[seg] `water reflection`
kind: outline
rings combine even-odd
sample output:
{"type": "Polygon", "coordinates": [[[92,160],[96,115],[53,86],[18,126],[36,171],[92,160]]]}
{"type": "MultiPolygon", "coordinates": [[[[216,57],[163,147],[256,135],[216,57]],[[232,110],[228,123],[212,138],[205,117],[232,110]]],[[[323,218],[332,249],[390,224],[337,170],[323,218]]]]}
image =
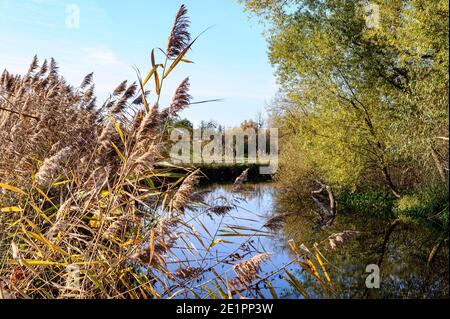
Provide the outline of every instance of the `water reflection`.
{"type": "MultiPolygon", "coordinates": [[[[335,250],[329,248],[322,251],[337,297],[346,298],[448,298],[448,240],[442,244],[431,264],[427,265],[428,256],[439,239],[439,234],[425,227],[402,223],[393,231],[387,243],[381,267],[381,280],[380,289],[367,289],[365,285],[367,274],[365,270],[367,265],[379,263],[385,233],[391,221],[382,220],[371,217],[339,212],[334,224],[329,228],[319,231],[314,226],[314,218],[306,208],[287,200],[270,184],[248,186],[239,193],[232,192],[232,186],[218,185],[210,187],[210,193],[207,198],[213,206],[229,206],[221,214],[207,209],[192,211],[187,216],[204,238],[214,238],[217,243],[210,251],[216,256],[215,260],[201,260],[201,267],[209,267],[222,258],[226,258],[221,268],[257,253],[270,253],[271,260],[263,264],[260,276],[264,276],[277,269],[294,257],[286,242],[292,238],[299,247],[302,243],[311,248],[315,243],[326,242],[327,236],[344,231],[357,231],[359,235],[342,247],[335,250]],[[264,226],[269,219],[278,214],[282,214],[284,221],[277,230],[273,231],[264,226]],[[258,232],[258,236],[245,236],[250,232],[258,232]]],[[[310,275],[305,275],[303,270],[293,267],[288,267],[301,281],[310,296],[318,298],[327,297],[310,275]]],[[[302,298],[281,276],[272,276],[269,281],[280,297],[291,298],[302,298]]],[[[264,284],[261,288],[262,295],[271,297],[264,284]]]]}

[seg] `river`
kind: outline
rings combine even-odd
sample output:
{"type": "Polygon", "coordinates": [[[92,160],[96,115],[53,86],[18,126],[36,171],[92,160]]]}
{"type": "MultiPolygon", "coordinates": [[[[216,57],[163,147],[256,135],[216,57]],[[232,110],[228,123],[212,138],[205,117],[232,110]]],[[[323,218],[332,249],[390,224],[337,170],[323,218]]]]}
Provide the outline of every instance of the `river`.
{"type": "MultiPolygon", "coordinates": [[[[196,267],[209,270],[190,284],[193,289],[204,282],[209,283],[212,288],[207,290],[223,291],[219,288],[215,290],[212,284],[226,286],[236,274],[234,266],[256,255],[268,253],[270,258],[262,262],[252,283],[253,291],[241,291],[241,297],[290,298],[399,298],[448,298],[448,241],[444,241],[428,266],[429,255],[439,239],[439,233],[424,226],[404,222],[395,227],[386,243],[383,255],[382,250],[386,232],[392,221],[372,217],[368,214],[355,214],[339,211],[336,219],[332,226],[323,230],[317,230],[308,211],[291,213],[270,229],[264,226],[270,218],[277,214],[286,214],[285,207],[274,184],[256,184],[247,186],[239,192],[232,191],[232,185],[214,185],[208,187],[209,192],[206,198],[209,209],[193,209],[186,212],[185,221],[192,226],[198,237],[185,244],[198,252],[197,258],[189,257],[189,253],[180,249],[177,254],[180,259],[190,260],[189,267],[196,267]],[[324,282],[328,282],[323,275],[325,271],[329,277],[329,282],[332,292],[324,290],[321,284],[303,268],[294,263],[284,269],[282,267],[293,260],[296,256],[289,244],[290,239],[299,250],[302,243],[312,252],[317,252],[313,248],[315,243],[319,243],[318,250],[324,268],[318,266],[324,282]],[[367,289],[366,280],[371,273],[366,271],[366,267],[371,264],[380,264],[380,281],[379,288],[367,289]],[[356,236],[341,242],[333,250],[328,237],[345,231],[356,236]],[[294,276],[302,288],[293,289],[292,280],[289,284],[290,275],[294,276]],[[210,207],[218,207],[215,211],[210,207]]],[[[211,293],[208,297],[213,297],[216,293],[211,293]]],[[[194,297],[191,295],[181,295],[185,297],[194,297]]]]}

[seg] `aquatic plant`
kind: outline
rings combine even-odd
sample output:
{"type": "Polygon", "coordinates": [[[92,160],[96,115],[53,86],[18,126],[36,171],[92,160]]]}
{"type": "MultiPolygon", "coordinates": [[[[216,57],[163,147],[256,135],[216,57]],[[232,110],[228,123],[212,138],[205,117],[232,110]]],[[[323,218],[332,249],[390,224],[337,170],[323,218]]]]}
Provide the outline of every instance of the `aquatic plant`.
{"type": "MultiPolygon", "coordinates": [[[[185,6],[181,6],[176,16],[162,63],[157,63],[156,54],[160,50],[151,50],[151,69],[143,78],[137,70],[138,81],[130,84],[125,80],[118,85],[104,103],[99,105],[95,95],[94,74],[87,74],[78,87],[72,87],[59,73],[55,59],[46,60],[39,66],[38,57],[34,57],[26,74],[14,75],[5,70],[0,79],[0,232],[0,298],[174,298],[178,296],[200,298],[218,296],[225,298],[237,296],[259,296],[256,281],[268,282],[259,276],[259,267],[270,255],[255,252],[245,246],[238,247],[248,255],[248,261],[238,260],[224,272],[218,273],[219,266],[229,263],[230,255],[214,259],[211,251],[213,246],[227,243],[216,234],[206,241],[188,221],[187,211],[199,205],[217,216],[226,214],[233,205],[208,205],[202,201],[205,193],[194,189],[201,176],[200,170],[167,165],[168,143],[166,138],[176,115],[191,103],[188,78],[184,79],[176,90],[171,104],[166,108],[160,109],[160,99],[165,80],[180,63],[191,63],[185,57],[196,39],[192,40],[188,30],[189,22],[185,6]],[[228,276],[234,269],[236,278],[246,283],[245,289],[234,287],[228,276]]],[[[223,229],[222,235],[248,236],[249,240],[265,232],[242,228],[223,229]]],[[[242,188],[248,169],[236,179],[236,188],[242,188]]],[[[298,282],[288,273],[289,281],[298,286],[298,282]]],[[[265,278],[280,273],[283,268],[265,278]]]]}

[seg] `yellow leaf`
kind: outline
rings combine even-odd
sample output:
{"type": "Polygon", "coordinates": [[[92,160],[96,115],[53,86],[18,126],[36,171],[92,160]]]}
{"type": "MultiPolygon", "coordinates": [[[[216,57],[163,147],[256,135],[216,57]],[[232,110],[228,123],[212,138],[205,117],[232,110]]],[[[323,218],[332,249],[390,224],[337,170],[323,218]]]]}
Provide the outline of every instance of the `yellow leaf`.
{"type": "MultiPolygon", "coordinates": [[[[155,89],[158,96],[160,93],[160,81],[158,73],[156,69],[155,70],[154,74],[155,84],[155,89]]],[[[154,68],[156,67],[157,69],[157,66],[155,62],[154,49],[152,49],[151,58],[152,67],[154,68]]]]}
{"type": "Polygon", "coordinates": [[[88,223],[90,227],[94,229],[98,229],[100,226],[100,221],[95,219],[93,219],[89,220],[89,223],[88,223]]]}
{"type": "Polygon", "coordinates": [[[50,248],[64,255],[68,255],[67,254],[64,250],[57,246],[53,244],[44,237],[42,235],[32,232],[26,232],[27,235],[41,242],[50,248]]]}
{"type": "Polygon", "coordinates": [[[151,264],[154,255],[155,247],[155,232],[153,228],[152,227],[150,234],[150,243],[149,247],[150,251],[149,264],[151,264]]]}
{"type": "Polygon", "coordinates": [[[49,197],[45,194],[43,190],[42,190],[38,187],[36,185],[35,189],[50,203],[54,208],[58,209],[58,208],[49,197]]]}
{"type": "Polygon", "coordinates": [[[69,180],[64,180],[66,181],[62,181],[51,184],[51,186],[58,186],[66,184],[71,181],[69,180]]]}
{"type": "Polygon", "coordinates": [[[328,274],[321,258],[319,254],[319,253],[316,252],[315,255],[321,267],[328,282],[329,283],[331,284],[331,280],[328,274]]]}
{"type": "Polygon", "coordinates": [[[145,86],[155,72],[157,71],[158,67],[163,67],[163,65],[161,64],[156,64],[158,65],[154,65],[142,83],[143,86],[145,86]]]}
{"type": "Polygon", "coordinates": [[[119,135],[123,144],[125,145],[125,140],[124,135],[122,131],[118,122],[114,122],[114,124],[115,128],[119,135]]]}
{"type": "Polygon", "coordinates": [[[125,158],[121,151],[119,149],[115,144],[116,143],[111,142],[111,144],[119,156],[123,162],[125,162],[125,158]]]}
{"type": "Polygon", "coordinates": [[[229,241],[227,241],[221,238],[218,238],[213,241],[211,243],[208,249],[208,251],[213,247],[218,244],[221,243],[233,243],[229,241]]]}
{"type": "Polygon", "coordinates": [[[0,182],[0,188],[2,188],[13,192],[22,194],[26,195],[26,193],[22,190],[16,187],[3,183],[0,182]]]}
{"type": "Polygon", "coordinates": [[[5,208],[1,208],[0,211],[5,213],[8,212],[19,212],[23,211],[23,209],[19,207],[3,207],[5,208]]]}
{"type": "MultiPolygon", "coordinates": [[[[26,265],[35,266],[66,266],[66,264],[62,263],[49,261],[39,260],[25,259],[20,260],[26,265]]],[[[8,264],[16,265],[20,263],[14,260],[10,260],[9,259],[8,264]]]]}

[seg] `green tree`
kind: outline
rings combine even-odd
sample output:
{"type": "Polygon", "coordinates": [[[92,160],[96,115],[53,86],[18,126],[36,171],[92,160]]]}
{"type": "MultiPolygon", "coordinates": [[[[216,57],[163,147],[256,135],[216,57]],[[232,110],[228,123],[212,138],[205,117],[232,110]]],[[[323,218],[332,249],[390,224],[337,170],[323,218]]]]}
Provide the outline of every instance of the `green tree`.
{"type": "MultiPolygon", "coordinates": [[[[448,2],[443,0],[433,1],[414,0],[372,1],[372,8],[377,8],[375,25],[368,24],[367,1],[347,0],[284,0],[243,0],[246,9],[259,16],[267,25],[270,60],[277,68],[277,74],[283,90],[283,103],[277,104],[275,114],[289,148],[284,153],[295,152],[315,167],[323,177],[332,183],[344,186],[355,186],[370,179],[377,181],[379,176],[395,196],[399,197],[405,179],[412,171],[422,179],[434,180],[437,176],[446,181],[444,172],[448,167],[448,144],[441,141],[448,138],[448,2]]],[[[281,164],[286,166],[295,165],[292,161],[293,154],[287,154],[281,164]]]]}

